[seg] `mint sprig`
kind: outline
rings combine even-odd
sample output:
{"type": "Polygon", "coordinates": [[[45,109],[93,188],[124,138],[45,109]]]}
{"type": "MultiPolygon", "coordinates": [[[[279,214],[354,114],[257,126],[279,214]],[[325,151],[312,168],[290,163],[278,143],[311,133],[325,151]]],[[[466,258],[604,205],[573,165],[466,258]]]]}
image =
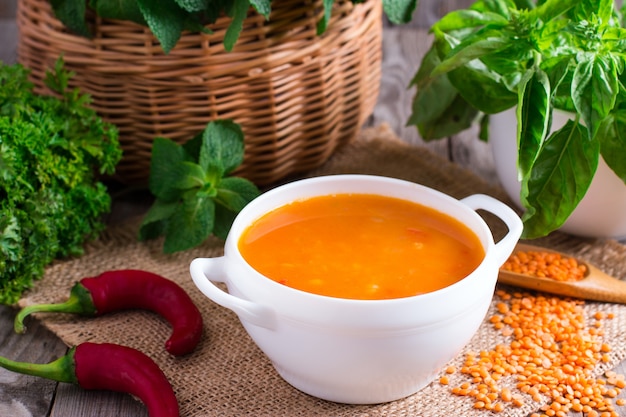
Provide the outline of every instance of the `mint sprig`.
{"type": "MultiPolygon", "coordinates": [[[[271,12],[271,0],[220,0],[214,1],[194,0],[89,0],[89,5],[99,16],[106,18],[131,21],[148,27],[158,40],[164,52],[168,53],[176,44],[185,30],[211,33],[205,25],[213,23],[221,16],[226,15],[232,18],[224,39],[225,50],[231,51],[239,38],[246,17],[251,7],[269,21],[271,12]]],[[[82,36],[90,37],[91,33],[85,20],[86,4],[85,0],[50,0],[55,15],[70,30],[82,36]]],[[[418,0],[382,0],[384,10],[390,21],[397,24],[410,22],[418,0]]],[[[323,0],[324,14],[317,26],[318,35],[324,33],[330,21],[334,0],[323,0]]],[[[365,0],[351,0],[356,4],[365,0]]]]}
{"type": "Polygon", "coordinates": [[[166,138],[156,138],[153,144],[149,183],[150,192],[157,198],[145,216],[140,227],[139,238],[143,241],[165,235],[163,249],[164,253],[172,253],[193,248],[201,244],[212,234],[225,240],[236,214],[261,193],[257,187],[247,179],[228,175],[243,162],[244,152],[244,135],[239,125],[229,120],[218,120],[209,123],[203,132],[182,146],[166,138]]]}

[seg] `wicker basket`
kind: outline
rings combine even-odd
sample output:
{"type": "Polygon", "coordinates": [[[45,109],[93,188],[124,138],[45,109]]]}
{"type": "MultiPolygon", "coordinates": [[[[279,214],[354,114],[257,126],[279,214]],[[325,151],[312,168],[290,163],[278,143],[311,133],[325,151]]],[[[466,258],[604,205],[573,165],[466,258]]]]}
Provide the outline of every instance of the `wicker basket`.
{"type": "Polygon", "coordinates": [[[211,120],[219,118],[234,120],[243,127],[246,143],[246,158],[237,173],[261,185],[271,184],[290,175],[306,171],[321,165],[338,147],[350,141],[373,110],[379,91],[382,52],[382,9],[380,0],[370,0],[354,6],[349,0],[337,0],[326,34],[316,36],[316,25],[322,14],[322,0],[276,0],[272,2],[272,12],[270,21],[251,11],[240,38],[232,52],[224,51],[222,40],[230,20],[222,17],[211,28],[213,34],[185,34],[168,56],[163,53],[157,41],[147,29],[134,23],[93,18],[94,37],[90,40],[70,34],[53,15],[48,0],[19,0],[17,19],[19,27],[18,61],[32,70],[32,79],[38,92],[44,92],[43,80],[45,72],[62,53],[68,69],[76,73],[72,84],[92,96],[93,106],[102,117],[118,126],[124,156],[117,169],[117,179],[128,184],[147,184],[152,142],[157,135],[182,142],[191,138],[211,120]]]}

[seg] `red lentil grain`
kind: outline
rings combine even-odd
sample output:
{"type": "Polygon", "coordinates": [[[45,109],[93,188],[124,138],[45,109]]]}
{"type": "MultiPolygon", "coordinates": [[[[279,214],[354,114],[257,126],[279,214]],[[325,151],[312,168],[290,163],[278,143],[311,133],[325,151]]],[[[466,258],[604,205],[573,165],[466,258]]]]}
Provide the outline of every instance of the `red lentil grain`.
{"type": "MultiPolygon", "coordinates": [[[[536,413],[530,416],[566,417],[569,412],[585,413],[585,417],[612,417],[617,415],[614,411],[612,399],[617,397],[626,384],[626,377],[609,370],[603,378],[591,378],[593,370],[602,361],[608,361],[611,349],[608,343],[602,343],[602,322],[612,315],[598,312],[587,318],[581,301],[517,292],[512,294],[498,289],[497,296],[501,299],[496,304],[496,313],[489,320],[492,326],[504,336],[512,339],[509,343],[496,345],[491,351],[467,352],[461,374],[470,376],[470,382],[465,381],[461,386],[452,389],[452,393],[474,398],[474,408],[502,412],[508,404],[516,408],[525,404],[524,392],[533,401],[539,404],[547,401],[547,406],[541,408],[543,413],[536,413]],[[507,384],[512,382],[520,394],[514,393],[506,386],[500,387],[501,382],[507,384]]],[[[626,400],[616,399],[615,405],[626,405],[626,400]]]]}

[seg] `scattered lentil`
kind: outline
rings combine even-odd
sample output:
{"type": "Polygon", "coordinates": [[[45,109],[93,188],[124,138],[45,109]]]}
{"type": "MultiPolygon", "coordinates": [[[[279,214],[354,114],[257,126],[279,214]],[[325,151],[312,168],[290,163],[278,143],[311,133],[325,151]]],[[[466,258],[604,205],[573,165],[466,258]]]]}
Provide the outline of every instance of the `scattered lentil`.
{"type": "Polygon", "coordinates": [[[559,281],[574,281],[581,280],[585,276],[587,269],[585,265],[580,263],[574,258],[562,256],[561,254],[547,251],[518,251],[511,255],[501,268],[501,269],[509,271],[538,277],[549,278],[559,281]]]}
{"type": "MultiPolygon", "coordinates": [[[[608,370],[602,377],[594,377],[593,372],[598,364],[609,361],[610,345],[601,340],[602,332],[592,332],[602,327],[604,321],[612,319],[614,315],[598,312],[588,317],[583,309],[584,301],[564,299],[555,296],[514,293],[498,290],[496,295],[501,301],[496,304],[496,313],[487,320],[493,327],[511,339],[510,343],[496,345],[491,351],[467,352],[459,372],[471,379],[451,389],[452,394],[474,398],[474,409],[489,410],[496,413],[504,411],[505,407],[521,407],[529,400],[539,403],[545,403],[540,413],[533,413],[531,417],[567,416],[570,411],[584,413],[589,417],[616,417],[615,406],[626,406],[626,400],[617,397],[626,386],[626,376],[608,370]],[[504,379],[509,382],[513,381],[517,392],[499,384],[504,379]]],[[[450,381],[448,377],[457,370],[453,367],[447,367],[444,376],[447,385],[450,381]]]]}

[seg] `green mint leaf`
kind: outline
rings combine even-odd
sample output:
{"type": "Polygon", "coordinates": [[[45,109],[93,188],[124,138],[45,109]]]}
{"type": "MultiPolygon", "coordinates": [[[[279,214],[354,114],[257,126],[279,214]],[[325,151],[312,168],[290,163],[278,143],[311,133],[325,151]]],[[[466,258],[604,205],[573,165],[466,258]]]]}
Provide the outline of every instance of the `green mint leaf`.
{"type": "Polygon", "coordinates": [[[55,15],[65,26],[73,32],[81,36],[90,37],[91,33],[85,21],[86,3],[84,0],[49,0],[55,15]]]}
{"type": "Polygon", "coordinates": [[[200,151],[202,147],[203,138],[204,130],[195,135],[192,139],[185,142],[182,146],[186,152],[193,161],[198,161],[200,157],[200,151]]]}
{"type": "Polygon", "coordinates": [[[100,16],[104,18],[123,20],[128,20],[140,24],[145,25],[146,23],[138,4],[137,0],[91,0],[90,5],[96,12],[100,16]]]}
{"type": "Polygon", "coordinates": [[[395,24],[402,24],[410,22],[412,18],[413,13],[417,5],[417,0],[383,0],[383,9],[385,13],[389,20],[395,24]]]}
{"type": "Polygon", "coordinates": [[[152,194],[160,199],[168,201],[179,198],[180,194],[180,184],[185,181],[188,173],[188,169],[184,167],[183,163],[188,160],[188,156],[183,148],[172,140],[158,137],[153,140],[150,170],[149,183],[149,188],[152,194]]]}
{"type": "Polygon", "coordinates": [[[179,204],[177,201],[172,202],[156,199],[153,204],[145,215],[140,226],[139,235],[139,239],[143,241],[157,238],[164,233],[167,221],[175,212],[179,204]]]}
{"type": "Polygon", "coordinates": [[[539,69],[535,69],[528,72],[519,87],[519,102],[517,108],[517,116],[518,124],[517,128],[518,158],[518,169],[522,177],[528,175],[543,143],[549,131],[550,117],[550,103],[551,91],[548,77],[546,73],[539,69]]]}
{"type": "Polygon", "coordinates": [[[199,245],[212,234],[219,237],[225,237],[232,224],[232,220],[243,207],[259,195],[259,190],[251,181],[242,178],[232,177],[223,178],[226,174],[235,169],[243,162],[244,150],[244,136],[240,126],[229,120],[217,120],[209,123],[203,131],[182,146],[168,139],[156,138],[153,143],[150,178],[150,190],[158,198],[144,219],[140,231],[140,239],[151,239],[161,235],[165,236],[163,251],[169,253],[185,250],[199,245]]]}
{"type": "Polygon", "coordinates": [[[619,88],[617,69],[614,60],[594,53],[583,54],[574,72],[572,83],[572,96],[576,109],[581,116],[589,131],[590,138],[594,138],[604,118],[609,114],[615,103],[619,88]]]}
{"type": "Polygon", "coordinates": [[[220,205],[216,205],[215,210],[215,222],[213,232],[215,236],[223,240],[226,240],[227,236],[238,213],[230,210],[224,206],[220,205]]]}
{"type": "Polygon", "coordinates": [[[216,198],[219,204],[225,207],[231,211],[238,212],[242,210],[249,202],[258,197],[260,193],[257,187],[253,183],[246,179],[238,177],[229,177],[223,179],[219,184],[216,198]]]}
{"type": "Polygon", "coordinates": [[[183,9],[178,6],[174,0],[161,0],[157,1],[151,0],[137,0],[141,12],[148,26],[159,42],[163,50],[166,54],[170,52],[179,40],[187,20],[187,15],[183,9]]]}
{"type": "Polygon", "coordinates": [[[205,9],[206,5],[206,0],[175,0],[179,7],[188,12],[195,12],[202,11],[205,9]]]}
{"type": "Polygon", "coordinates": [[[323,34],[326,30],[331,18],[332,14],[332,8],[335,0],[323,0],[323,7],[324,13],[322,17],[318,22],[317,27],[317,35],[323,34]]]}
{"type": "Polygon", "coordinates": [[[271,11],[271,4],[270,0],[251,0],[250,2],[257,12],[264,16],[267,19],[269,19],[271,11]]]}
{"type": "Polygon", "coordinates": [[[590,141],[585,127],[570,120],[565,126],[550,136],[546,141],[535,161],[531,171],[522,181],[522,203],[527,209],[522,218],[524,225],[523,237],[530,239],[541,237],[560,227],[573,211],[584,196],[596,171],[599,157],[599,145],[597,141],[590,141]]]}
{"type": "Polygon", "coordinates": [[[229,120],[217,120],[209,123],[203,133],[203,141],[200,150],[199,161],[199,165],[206,171],[217,173],[221,176],[229,173],[239,166],[243,162],[244,152],[244,134],[239,125],[229,120]]]}
{"type": "Polygon", "coordinates": [[[215,203],[213,199],[205,194],[201,193],[194,193],[183,200],[177,209],[169,218],[165,228],[165,239],[163,249],[164,253],[172,253],[182,251],[193,248],[200,245],[210,236],[213,231],[215,214],[215,203]]]}
{"type": "Polygon", "coordinates": [[[223,43],[226,51],[231,51],[238,40],[243,27],[243,23],[250,7],[250,0],[234,0],[233,8],[232,8],[230,16],[232,20],[225,34],[223,43]]]}

